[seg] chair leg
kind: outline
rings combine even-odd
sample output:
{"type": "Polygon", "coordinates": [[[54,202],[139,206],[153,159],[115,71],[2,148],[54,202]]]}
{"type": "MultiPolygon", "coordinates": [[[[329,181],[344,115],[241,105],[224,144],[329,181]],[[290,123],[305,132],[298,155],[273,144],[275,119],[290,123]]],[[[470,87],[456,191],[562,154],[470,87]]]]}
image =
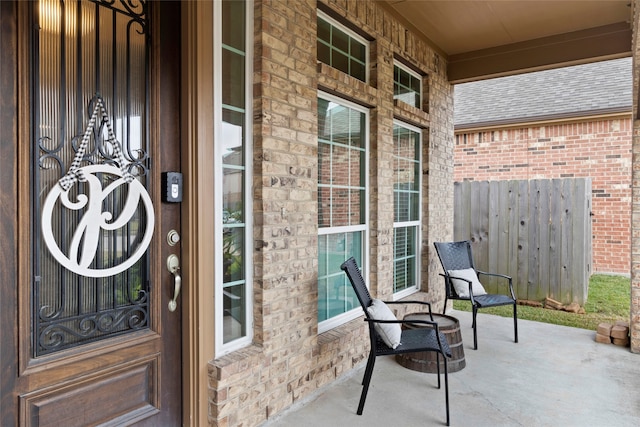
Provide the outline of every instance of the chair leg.
{"type": "Polygon", "coordinates": [[[443,355],[444,363],[444,373],[445,389],[445,393],[446,415],[446,425],[449,426],[450,424],[449,403],[448,379],[448,374],[447,357],[443,355]]]}
{"type": "MultiPolygon", "coordinates": [[[[475,316],[473,316],[472,319],[472,328],[475,328],[475,316]]],[[[476,310],[476,307],[474,306],[472,306],[472,313],[475,308],[476,310]]]]}
{"type": "Polygon", "coordinates": [[[515,303],[513,307],[514,323],[514,329],[515,339],[515,343],[518,343],[518,339],[517,320],[517,303],[515,303]]]}
{"type": "Polygon", "coordinates": [[[371,375],[371,373],[373,369],[373,365],[375,362],[375,356],[372,350],[370,352],[364,374],[363,379],[361,384],[364,385],[366,378],[371,375]]]}
{"type": "Polygon", "coordinates": [[[473,326],[474,344],[474,348],[476,351],[478,347],[477,344],[477,326],[476,319],[477,311],[477,307],[474,305],[472,308],[473,326]]]}
{"type": "Polygon", "coordinates": [[[448,300],[449,299],[445,296],[444,306],[443,307],[442,314],[445,314],[448,300]]]}
{"type": "MultiPolygon", "coordinates": [[[[440,353],[438,352],[436,352],[437,373],[438,383],[437,387],[438,387],[439,390],[441,388],[440,369],[440,353]]],[[[446,363],[446,360],[445,361],[446,363]]]]}
{"type": "Polygon", "coordinates": [[[372,353],[370,353],[370,357],[365,370],[365,375],[363,381],[363,387],[361,395],[357,412],[358,415],[362,415],[364,406],[370,383],[373,370],[375,363],[375,356],[372,351],[372,353]]]}

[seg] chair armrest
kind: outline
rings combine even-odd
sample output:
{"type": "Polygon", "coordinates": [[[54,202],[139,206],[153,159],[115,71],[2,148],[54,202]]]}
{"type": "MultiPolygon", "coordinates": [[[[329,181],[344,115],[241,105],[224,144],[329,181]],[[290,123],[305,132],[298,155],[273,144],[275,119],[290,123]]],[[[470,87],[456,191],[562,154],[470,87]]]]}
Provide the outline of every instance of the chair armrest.
{"type": "Polygon", "coordinates": [[[457,299],[464,300],[471,300],[472,303],[475,304],[475,302],[473,298],[472,285],[472,281],[471,281],[467,279],[447,274],[440,273],[440,275],[444,277],[446,282],[448,280],[451,284],[446,286],[452,288],[452,292],[455,292],[456,296],[457,299]],[[467,282],[469,287],[469,293],[470,297],[460,297],[460,296],[456,291],[451,281],[451,279],[455,279],[467,282]]]}
{"type": "Polygon", "coordinates": [[[495,273],[490,273],[482,271],[477,270],[478,275],[482,274],[483,275],[498,277],[503,278],[508,280],[508,284],[510,293],[512,298],[516,300],[515,294],[513,288],[512,278],[511,276],[495,273]]]}
{"type": "Polygon", "coordinates": [[[398,320],[400,319],[392,320],[385,320],[369,318],[365,317],[364,320],[368,322],[375,323],[390,323],[395,324],[393,323],[404,324],[419,324],[428,325],[434,328],[439,333],[439,327],[438,323],[434,321],[422,320],[398,320]]]}
{"type": "Polygon", "coordinates": [[[485,275],[497,277],[501,277],[510,280],[512,280],[512,277],[507,275],[496,273],[491,273],[478,270],[476,270],[476,271],[479,276],[480,274],[485,275]]]}
{"type": "Polygon", "coordinates": [[[438,345],[443,356],[447,357],[443,347],[440,335],[439,327],[438,323],[434,321],[422,320],[379,320],[365,317],[364,321],[370,322],[371,325],[378,323],[388,323],[411,324],[418,324],[425,325],[429,326],[434,329],[435,334],[438,345]]]}
{"type": "Polygon", "coordinates": [[[385,301],[384,300],[385,304],[416,304],[423,305],[428,307],[428,313],[431,318],[432,321],[433,319],[431,305],[429,302],[414,300],[408,300],[404,301],[405,300],[401,301],[385,301]]]}

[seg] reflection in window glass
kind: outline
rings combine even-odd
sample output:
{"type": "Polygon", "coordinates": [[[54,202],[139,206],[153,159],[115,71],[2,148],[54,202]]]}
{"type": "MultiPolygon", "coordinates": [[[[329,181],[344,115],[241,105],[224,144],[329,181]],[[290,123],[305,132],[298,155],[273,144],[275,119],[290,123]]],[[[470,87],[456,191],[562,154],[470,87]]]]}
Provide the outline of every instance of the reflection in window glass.
{"type": "Polygon", "coordinates": [[[418,238],[420,218],[420,132],[396,122],[393,129],[394,141],[394,293],[416,288],[418,284],[418,238]]]}
{"type": "Polygon", "coordinates": [[[418,74],[396,64],[394,67],[394,99],[399,100],[417,108],[421,108],[421,89],[422,85],[421,78],[418,74]]]}
{"type": "Polygon", "coordinates": [[[417,226],[411,226],[409,227],[396,227],[394,230],[394,293],[402,291],[411,288],[417,287],[417,248],[416,246],[417,226]]]}
{"type": "Polygon", "coordinates": [[[367,42],[361,37],[350,31],[327,16],[318,12],[317,37],[317,56],[318,60],[362,81],[366,81],[367,47],[367,42]]]}
{"type": "Polygon", "coordinates": [[[247,132],[246,90],[247,84],[245,71],[246,65],[246,47],[245,2],[225,0],[222,3],[222,53],[221,57],[222,119],[219,145],[222,156],[222,199],[218,201],[222,207],[222,260],[223,276],[222,291],[223,307],[222,318],[223,328],[223,343],[226,344],[240,338],[247,336],[248,315],[247,310],[247,274],[245,238],[246,234],[246,208],[244,202],[246,193],[245,136],[247,132]]]}
{"type": "Polygon", "coordinates": [[[359,307],[359,303],[351,285],[340,266],[345,260],[352,256],[356,259],[357,264],[362,267],[362,232],[355,232],[351,233],[341,233],[319,236],[318,298],[318,321],[321,322],[359,307]]]}
{"type": "Polygon", "coordinates": [[[226,46],[228,50],[236,50],[240,52],[244,52],[246,47],[246,35],[245,26],[246,6],[244,1],[232,1],[226,0],[227,4],[222,7],[222,43],[226,46]]]}
{"type": "Polygon", "coordinates": [[[229,108],[233,108],[239,111],[244,111],[245,95],[245,78],[244,74],[245,60],[244,52],[233,50],[223,49],[221,67],[222,65],[222,79],[229,82],[223,88],[222,95],[223,99],[222,102],[229,108]]]}
{"type": "Polygon", "coordinates": [[[323,219],[320,226],[332,227],[364,224],[365,209],[362,203],[365,181],[364,168],[366,116],[363,112],[320,98],[318,102],[319,154],[319,186],[318,206],[319,216],[323,219]]]}
{"type": "Polygon", "coordinates": [[[351,286],[346,276],[340,269],[341,263],[353,255],[361,268],[364,260],[362,256],[366,226],[366,209],[365,202],[366,180],[365,161],[366,149],[367,113],[339,100],[332,100],[321,97],[318,101],[318,224],[319,228],[318,307],[318,321],[322,322],[343,314],[359,307],[351,286]]]}
{"type": "Polygon", "coordinates": [[[243,149],[243,127],[242,120],[244,120],[244,114],[227,112],[223,117],[223,122],[221,128],[221,140],[223,163],[226,165],[242,166],[244,154],[243,149]]]}

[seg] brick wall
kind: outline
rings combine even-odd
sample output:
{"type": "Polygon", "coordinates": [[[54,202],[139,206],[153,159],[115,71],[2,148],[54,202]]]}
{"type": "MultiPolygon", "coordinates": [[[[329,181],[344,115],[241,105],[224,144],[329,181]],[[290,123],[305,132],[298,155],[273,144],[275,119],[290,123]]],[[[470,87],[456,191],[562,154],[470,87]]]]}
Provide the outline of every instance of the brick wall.
{"type": "Polygon", "coordinates": [[[631,178],[631,153],[632,121],[629,114],[623,117],[518,128],[498,129],[466,133],[461,131],[456,134],[454,176],[456,181],[471,180],[495,180],[583,177],[592,177],[593,272],[611,272],[629,274],[630,264],[631,178]]]}
{"type": "Polygon", "coordinates": [[[254,75],[253,195],[254,199],[254,345],[211,361],[209,368],[209,404],[210,424],[216,426],[252,426],[257,425],[357,366],[368,355],[368,332],[361,317],[323,334],[317,334],[317,95],[320,88],[370,108],[370,222],[369,285],[374,296],[385,298],[392,294],[393,256],[393,145],[392,132],[394,116],[423,128],[423,186],[424,190],[422,260],[422,292],[411,297],[435,302],[434,309],[441,309],[444,297],[431,241],[451,238],[453,227],[453,106],[452,89],[446,78],[446,64],[435,52],[371,1],[325,0],[268,1],[255,0],[254,75]],[[363,83],[316,61],[316,6],[340,20],[345,20],[372,39],[371,49],[370,83],[363,83]],[[396,56],[413,65],[425,75],[427,104],[423,110],[393,103],[393,61],[396,56]]]}

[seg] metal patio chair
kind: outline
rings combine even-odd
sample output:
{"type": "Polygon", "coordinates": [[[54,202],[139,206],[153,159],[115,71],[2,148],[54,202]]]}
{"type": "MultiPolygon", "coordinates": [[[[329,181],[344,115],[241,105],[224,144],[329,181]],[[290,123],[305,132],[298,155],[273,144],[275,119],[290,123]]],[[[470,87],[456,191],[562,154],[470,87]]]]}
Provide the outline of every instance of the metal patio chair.
{"type": "Polygon", "coordinates": [[[467,300],[471,302],[473,322],[474,347],[477,351],[477,311],[482,308],[509,305],[513,305],[513,314],[515,343],[518,343],[517,320],[517,301],[513,289],[512,278],[506,275],[486,272],[477,270],[474,265],[470,240],[454,242],[433,242],[444,271],[440,276],[444,277],[446,293],[443,314],[446,309],[447,300],[467,300]],[[498,277],[505,280],[499,280],[499,282],[508,284],[508,294],[483,294],[484,290],[479,280],[480,275],[498,277]]]}
{"type": "Polygon", "coordinates": [[[430,304],[423,301],[388,301],[383,304],[418,304],[429,309],[426,313],[431,317],[431,321],[426,320],[412,321],[397,320],[391,312],[392,320],[385,320],[374,318],[372,306],[380,304],[379,300],[374,301],[368,290],[355,259],[351,257],[342,264],[341,268],[346,274],[351,283],[365,314],[364,320],[368,322],[370,343],[371,347],[362,383],[363,387],[357,412],[358,416],[362,414],[371,379],[376,357],[380,356],[427,351],[436,352],[438,371],[438,389],[441,389],[440,370],[440,357],[443,356],[446,414],[446,425],[450,425],[449,409],[448,376],[447,359],[451,357],[451,351],[445,336],[439,331],[438,324],[433,321],[430,304]],[[394,348],[386,344],[375,325],[391,325],[396,324],[398,329],[402,323],[410,324],[419,328],[402,330],[400,332],[399,344],[394,348]]]}

